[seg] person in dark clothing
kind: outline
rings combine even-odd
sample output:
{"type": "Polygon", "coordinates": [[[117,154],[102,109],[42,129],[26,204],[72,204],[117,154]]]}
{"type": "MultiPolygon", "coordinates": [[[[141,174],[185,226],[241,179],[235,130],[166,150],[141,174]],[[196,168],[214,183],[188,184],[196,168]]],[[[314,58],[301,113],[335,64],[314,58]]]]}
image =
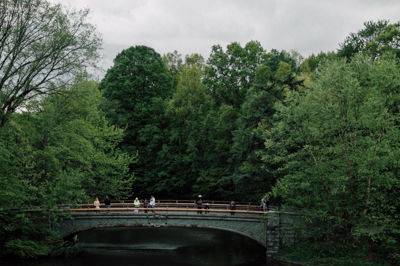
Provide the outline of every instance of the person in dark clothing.
{"type": "Polygon", "coordinates": [[[231,215],[234,215],[236,213],[234,212],[236,209],[236,202],[235,201],[231,201],[230,204],[230,210],[232,210],[231,215]]]}
{"type": "Polygon", "coordinates": [[[198,211],[197,213],[200,214],[203,212],[201,211],[203,202],[202,201],[202,195],[199,195],[195,203],[196,203],[196,204],[198,211]]]}
{"type": "Polygon", "coordinates": [[[104,202],[106,208],[110,208],[111,206],[111,202],[108,196],[106,196],[104,202]]]}
{"type": "Polygon", "coordinates": [[[145,208],[145,211],[143,212],[147,213],[148,212],[147,209],[149,205],[149,203],[147,199],[145,199],[143,203],[143,207],[145,208]]]}
{"type": "Polygon", "coordinates": [[[205,209],[204,213],[208,213],[209,211],[208,210],[210,209],[210,205],[207,201],[204,205],[205,205],[204,208],[205,209]]]}

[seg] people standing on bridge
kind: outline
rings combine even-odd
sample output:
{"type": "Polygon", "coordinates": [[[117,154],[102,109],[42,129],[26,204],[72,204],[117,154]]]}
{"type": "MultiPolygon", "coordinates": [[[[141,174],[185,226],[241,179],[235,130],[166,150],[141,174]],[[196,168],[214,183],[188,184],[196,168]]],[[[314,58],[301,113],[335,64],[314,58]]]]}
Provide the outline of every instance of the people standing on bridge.
{"type": "Polygon", "coordinates": [[[111,206],[111,202],[108,196],[106,196],[104,202],[106,208],[110,208],[111,206]]]}
{"type": "Polygon", "coordinates": [[[265,196],[263,197],[262,197],[261,201],[261,205],[262,211],[266,211],[266,200],[265,196]]]}
{"type": "Polygon", "coordinates": [[[204,208],[205,209],[204,213],[208,213],[210,208],[210,206],[209,202],[207,202],[203,205],[205,205],[204,208]]]}
{"type": "Polygon", "coordinates": [[[93,203],[95,207],[95,209],[100,209],[100,202],[98,198],[99,197],[96,197],[94,203],[93,203]]]}
{"type": "Polygon", "coordinates": [[[230,203],[230,207],[229,205],[231,211],[231,215],[234,215],[235,214],[236,206],[236,202],[232,200],[230,203]]]}
{"type": "Polygon", "coordinates": [[[149,207],[151,208],[155,208],[156,204],[156,201],[154,196],[152,195],[150,198],[149,207]]]}
{"type": "Polygon", "coordinates": [[[149,206],[149,201],[146,199],[144,199],[143,204],[143,208],[145,209],[144,212],[147,213],[148,212],[147,209],[149,206]]]}
{"type": "Polygon", "coordinates": [[[196,203],[197,209],[198,209],[197,213],[200,214],[203,212],[201,211],[203,202],[202,199],[202,195],[198,195],[198,197],[195,203],[196,203]]]}
{"type": "Polygon", "coordinates": [[[134,213],[138,213],[140,211],[138,210],[140,206],[140,202],[138,198],[136,197],[133,204],[135,209],[134,208],[134,213]]]}

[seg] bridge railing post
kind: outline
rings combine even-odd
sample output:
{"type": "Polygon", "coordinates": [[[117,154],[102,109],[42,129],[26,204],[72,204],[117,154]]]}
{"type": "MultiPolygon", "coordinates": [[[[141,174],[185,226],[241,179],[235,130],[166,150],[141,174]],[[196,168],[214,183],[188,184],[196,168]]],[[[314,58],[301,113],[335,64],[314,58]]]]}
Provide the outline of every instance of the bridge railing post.
{"type": "Polygon", "coordinates": [[[280,221],[280,216],[279,212],[275,211],[271,211],[267,214],[266,233],[266,250],[267,260],[268,260],[279,251],[280,237],[280,227],[279,229],[280,221]]]}

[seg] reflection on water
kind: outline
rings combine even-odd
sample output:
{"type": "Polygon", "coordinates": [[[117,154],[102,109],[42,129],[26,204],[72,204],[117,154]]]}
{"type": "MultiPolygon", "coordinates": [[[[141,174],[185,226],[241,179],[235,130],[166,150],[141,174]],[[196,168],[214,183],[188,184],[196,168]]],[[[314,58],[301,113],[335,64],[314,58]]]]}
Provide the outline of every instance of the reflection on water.
{"type": "Polygon", "coordinates": [[[216,266],[264,266],[266,261],[264,248],[251,239],[229,232],[211,229],[166,227],[152,228],[140,227],[138,228],[105,228],[86,231],[79,234],[79,246],[83,252],[79,256],[72,258],[37,260],[39,261],[9,261],[4,265],[15,266],[88,266],[92,265],[99,266],[201,266],[209,265],[216,266]]]}

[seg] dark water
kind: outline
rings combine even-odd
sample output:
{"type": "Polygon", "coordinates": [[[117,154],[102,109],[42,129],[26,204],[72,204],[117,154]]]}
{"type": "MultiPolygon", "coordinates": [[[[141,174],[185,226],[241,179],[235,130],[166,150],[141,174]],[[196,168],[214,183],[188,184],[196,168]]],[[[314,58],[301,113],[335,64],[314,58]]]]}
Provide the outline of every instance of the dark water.
{"type": "Polygon", "coordinates": [[[266,266],[265,249],[253,240],[234,233],[211,229],[162,227],[156,228],[144,228],[106,228],[87,231],[79,233],[79,248],[83,251],[80,255],[70,258],[47,259],[31,261],[3,261],[2,265],[15,266],[130,266],[203,266],[207,265],[214,266],[266,266]]]}

